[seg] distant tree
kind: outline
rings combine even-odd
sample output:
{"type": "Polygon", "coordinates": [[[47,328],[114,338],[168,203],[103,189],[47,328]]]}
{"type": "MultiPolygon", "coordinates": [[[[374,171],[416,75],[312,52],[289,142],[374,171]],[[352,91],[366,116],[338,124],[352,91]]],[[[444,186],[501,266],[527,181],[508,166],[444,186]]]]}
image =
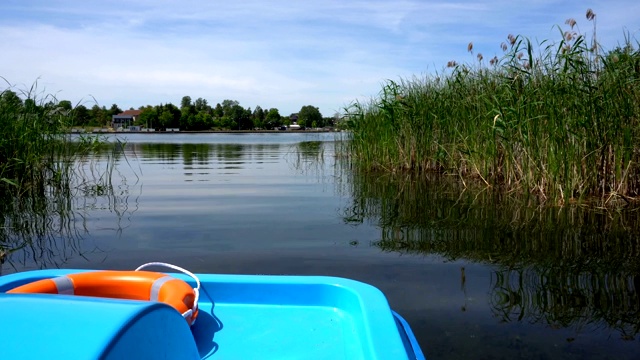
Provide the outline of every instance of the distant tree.
{"type": "Polygon", "coordinates": [[[45,109],[49,110],[53,110],[54,109],[57,107],[57,101],[51,100],[45,103],[43,102],[42,101],[40,106],[45,109]]]}
{"type": "Polygon", "coordinates": [[[28,98],[24,100],[24,107],[28,110],[26,111],[35,110],[38,106],[34,99],[30,98],[28,98]]]}
{"type": "Polygon", "coordinates": [[[68,111],[72,110],[73,106],[70,100],[62,100],[58,102],[57,107],[63,110],[68,111]]]}
{"type": "Polygon", "coordinates": [[[13,108],[22,107],[23,105],[22,99],[13,91],[9,90],[4,90],[0,95],[0,105],[2,106],[6,106],[10,108],[13,108]]]}
{"type": "Polygon", "coordinates": [[[208,104],[207,100],[202,98],[198,98],[197,100],[196,98],[194,105],[197,112],[205,111],[209,113],[211,112],[211,108],[208,104]]]}
{"type": "Polygon", "coordinates": [[[306,105],[308,106],[303,106],[298,114],[298,124],[302,126],[311,126],[315,122],[316,126],[322,126],[323,122],[323,118],[318,108],[310,105],[306,105]]]}
{"type": "Polygon", "coordinates": [[[101,126],[105,126],[111,123],[111,117],[108,111],[104,106],[100,107],[99,105],[95,104],[90,111],[90,115],[91,119],[90,121],[90,125],[101,126]]]}
{"type": "Polygon", "coordinates": [[[245,109],[236,102],[231,108],[225,111],[225,115],[230,129],[239,130],[246,130],[253,129],[253,123],[251,117],[251,109],[245,109]]]}
{"type": "Polygon", "coordinates": [[[180,120],[182,115],[181,110],[171,103],[164,104],[166,105],[161,105],[158,112],[159,114],[159,121],[160,127],[167,128],[175,128],[180,127],[180,120]]]}
{"type": "Polygon", "coordinates": [[[225,129],[237,129],[237,122],[234,121],[230,116],[224,115],[216,122],[216,127],[217,127],[225,129]]]}
{"type": "Polygon", "coordinates": [[[219,103],[217,103],[215,107],[212,111],[212,116],[213,114],[214,118],[220,118],[224,116],[224,110],[221,104],[219,103]]]}
{"type": "Polygon", "coordinates": [[[239,105],[239,102],[235,100],[231,100],[227,99],[223,101],[221,106],[224,114],[224,116],[229,116],[232,108],[239,105]]]}
{"type": "Polygon", "coordinates": [[[278,109],[274,108],[270,108],[272,109],[269,109],[265,116],[264,124],[265,128],[269,129],[273,129],[280,126],[282,123],[281,116],[279,113],[278,109]]]}
{"type": "Polygon", "coordinates": [[[86,106],[82,105],[79,105],[74,108],[72,112],[71,112],[73,120],[73,125],[80,126],[82,126],[89,125],[91,118],[89,111],[86,106]]]}
{"type": "Polygon", "coordinates": [[[246,109],[244,109],[242,116],[238,125],[240,130],[252,130],[256,127],[253,121],[252,112],[251,108],[250,107],[246,109]]]}
{"type": "Polygon", "coordinates": [[[213,126],[213,118],[209,112],[202,110],[195,115],[191,124],[190,123],[191,130],[210,130],[213,126]]]}
{"type": "MultiPolygon", "coordinates": [[[[333,117],[324,117],[322,122],[321,126],[319,124],[319,127],[328,127],[326,126],[333,127],[336,120],[336,116],[335,114],[333,117]]],[[[339,115],[338,113],[338,117],[337,119],[339,119],[339,115]]]]}
{"type": "Polygon", "coordinates": [[[164,110],[160,113],[159,118],[159,125],[164,128],[170,127],[171,128],[172,127],[173,117],[170,111],[164,111],[164,110]]]}
{"type": "Polygon", "coordinates": [[[181,112],[179,124],[179,127],[186,130],[191,130],[192,126],[195,121],[195,117],[197,113],[195,106],[191,104],[191,99],[188,95],[182,98],[180,112],[181,112]]]}
{"type": "MultiPolygon", "coordinates": [[[[153,119],[153,113],[150,109],[143,112],[146,115],[141,114],[142,120],[153,120],[153,128],[176,128],[180,127],[181,111],[178,107],[170,103],[165,104],[161,104],[155,107],[154,109],[157,114],[157,120],[153,119]]],[[[151,123],[149,125],[151,128],[151,123]]]]}
{"type": "Polygon", "coordinates": [[[181,109],[190,107],[192,105],[191,102],[191,97],[189,96],[183,96],[182,98],[180,107],[181,109]]]}
{"type": "Polygon", "coordinates": [[[259,128],[263,128],[264,126],[265,112],[260,106],[256,106],[255,110],[254,110],[252,115],[254,126],[259,128]]]}
{"type": "Polygon", "coordinates": [[[117,104],[112,104],[111,108],[109,109],[108,114],[109,117],[114,115],[118,115],[118,114],[122,113],[122,111],[118,106],[117,104]]]}
{"type": "Polygon", "coordinates": [[[142,108],[141,107],[141,112],[137,120],[136,125],[140,125],[149,128],[154,128],[160,124],[158,114],[158,106],[147,106],[142,108]]]}

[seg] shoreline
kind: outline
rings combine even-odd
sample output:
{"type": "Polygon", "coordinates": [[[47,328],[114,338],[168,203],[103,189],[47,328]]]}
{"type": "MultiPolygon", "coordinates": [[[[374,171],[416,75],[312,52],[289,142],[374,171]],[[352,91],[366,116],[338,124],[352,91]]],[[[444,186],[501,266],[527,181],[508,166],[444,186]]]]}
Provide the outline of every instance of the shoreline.
{"type": "Polygon", "coordinates": [[[212,133],[210,134],[219,133],[280,133],[284,134],[289,133],[324,133],[339,132],[341,131],[329,130],[205,130],[201,131],[122,131],[80,132],[69,131],[68,134],[97,134],[101,135],[108,134],[182,134],[203,134],[212,133]]]}

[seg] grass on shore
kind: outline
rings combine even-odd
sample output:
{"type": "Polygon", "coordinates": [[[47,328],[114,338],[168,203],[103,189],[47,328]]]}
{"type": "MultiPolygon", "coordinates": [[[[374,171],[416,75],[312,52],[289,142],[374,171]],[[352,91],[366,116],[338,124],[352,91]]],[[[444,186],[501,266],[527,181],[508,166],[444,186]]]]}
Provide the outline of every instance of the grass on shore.
{"type": "MultiPolygon", "coordinates": [[[[459,176],[463,183],[472,179],[504,191],[536,194],[542,201],[551,199],[560,204],[595,196],[606,202],[614,196],[627,202],[640,196],[640,50],[635,49],[631,38],[627,35],[623,45],[605,54],[595,41],[595,14],[589,9],[587,19],[594,25],[591,39],[578,32],[575,19],[567,19],[565,31],[558,25],[561,40],[554,43],[545,40],[536,47],[525,37],[512,35],[501,45],[505,56],[487,61],[478,53],[476,64],[461,64],[451,61],[443,73],[421,79],[386,81],[379,98],[366,103],[355,102],[347,110],[346,119],[352,131],[349,154],[362,170],[373,172],[436,172],[459,176]]],[[[469,43],[468,50],[473,53],[473,44],[469,43]]]]}
{"type": "Polygon", "coordinates": [[[99,138],[87,136],[71,141],[66,132],[74,114],[58,107],[55,97],[38,93],[35,85],[26,91],[16,91],[9,85],[8,89],[0,91],[0,264],[11,254],[23,248],[35,246],[33,254],[45,253],[47,248],[43,243],[60,245],[56,239],[78,237],[75,227],[75,212],[71,199],[77,191],[94,187],[109,188],[113,164],[109,163],[107,168],[89,174],[85,168],[93,169],[83,159],[102,144],[99,138]]]}

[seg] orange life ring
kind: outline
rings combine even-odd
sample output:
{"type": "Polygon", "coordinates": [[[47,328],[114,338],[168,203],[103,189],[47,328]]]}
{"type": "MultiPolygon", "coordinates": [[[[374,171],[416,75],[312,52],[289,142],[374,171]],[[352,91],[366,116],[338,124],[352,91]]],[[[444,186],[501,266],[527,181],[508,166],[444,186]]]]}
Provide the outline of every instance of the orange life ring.
{"type": "Polygon", "coordinates": [[[184,281],[162,273],[145,271],[95,271],[89,272],[76,273],[58,277],[40,280],[20,286],[6,292],[9,293],[38,293],[59,294],[139,300],[163,302],[173,307],[184,316],[189,325],[193,324],[198,314],[196,290],[184,281]]]}

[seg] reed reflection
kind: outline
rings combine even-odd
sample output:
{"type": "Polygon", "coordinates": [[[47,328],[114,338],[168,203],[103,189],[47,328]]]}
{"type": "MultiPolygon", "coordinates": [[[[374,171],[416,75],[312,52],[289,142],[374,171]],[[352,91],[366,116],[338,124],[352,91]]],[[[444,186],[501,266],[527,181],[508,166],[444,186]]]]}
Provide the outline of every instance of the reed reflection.
{"type": "Polygon", "coordinates": [[[0,271],[2,274],[2,265],[7,264],[15,270],[19,267],[26,268],[34,268],[59,267],[73,257],[83,257],[88,253],[102,250],[87,246],[83,241],[89,233],[88,221],[94,213],[101,211],[109,213],[109,221],[113,220],[112,228],[119,234],[129,225],[125,222],[137,209],[138,195],[134,189],[139,189],[136,176],[131,184],[119,171],[114,171],[115,163],[123,158],[121,143],[98,147],[91,159],[83,157],[74,161],[73,174],[63,186],[52,186],[45,183],[41,186],[29,189],[23,193],[17,195],[11,192],[0,193],[0,271]]]}
{"type": "Polygon", "coordinates": [[[293,153],[290,163],[297,172],[310,178],[314,178],[318,180],[323,179],[327,173],[325,158],[327,154],[325,153],[326,148],[330,148],[332,146],[327,146],[325,142],[321,141],[304,141],[297,144],[291,150],[293,153]]]}
{"type": "Polygon", "coordinates": [[[492,293],[491,304],[494,315],[505,322],[526,320],[531,323],[548,323],[552,328],[575,327],[579,330],[591,325],[598,327],[604,326],[617,330],[624,340],[633,340],[640,330],[640,299],[638,291],[640,284],[640,279],[637,274],[626,272],[615,272],[603,270],[595,272],[582,270],[571,271],[567,269],[559,271],[552,268],[529,267],[520,269],[505,269],[496,271],[492,277],[492,293]]]}
{"type": "MultiPolygon", "coordinates": [[[[376,245],[386,251],[438,254],[450,260],[460,259],[489,264],[495,269],[490,290],[492,312],[504,322],[521,321],[547,324],[552,327],[606,326],[616,330],[626,339],[635,338],[640,330],[640,302],[638,294],[640,270],[639,250],[640,236],[640,212],[631,209],[614,211],[575,206],[560,208],[539,207],[532,201],[518,199],[489,191],[466,191],[455,183],[438,178],[376,177],[344,172],[345,179],[340,183],[341,189],[352,196],[352,203],[344,209],[343,218],[346,223],[370,222],[380,226],[381,233],[376,245]]],[[[464,287],[464,268],[461,276],[464,287]]]]}

